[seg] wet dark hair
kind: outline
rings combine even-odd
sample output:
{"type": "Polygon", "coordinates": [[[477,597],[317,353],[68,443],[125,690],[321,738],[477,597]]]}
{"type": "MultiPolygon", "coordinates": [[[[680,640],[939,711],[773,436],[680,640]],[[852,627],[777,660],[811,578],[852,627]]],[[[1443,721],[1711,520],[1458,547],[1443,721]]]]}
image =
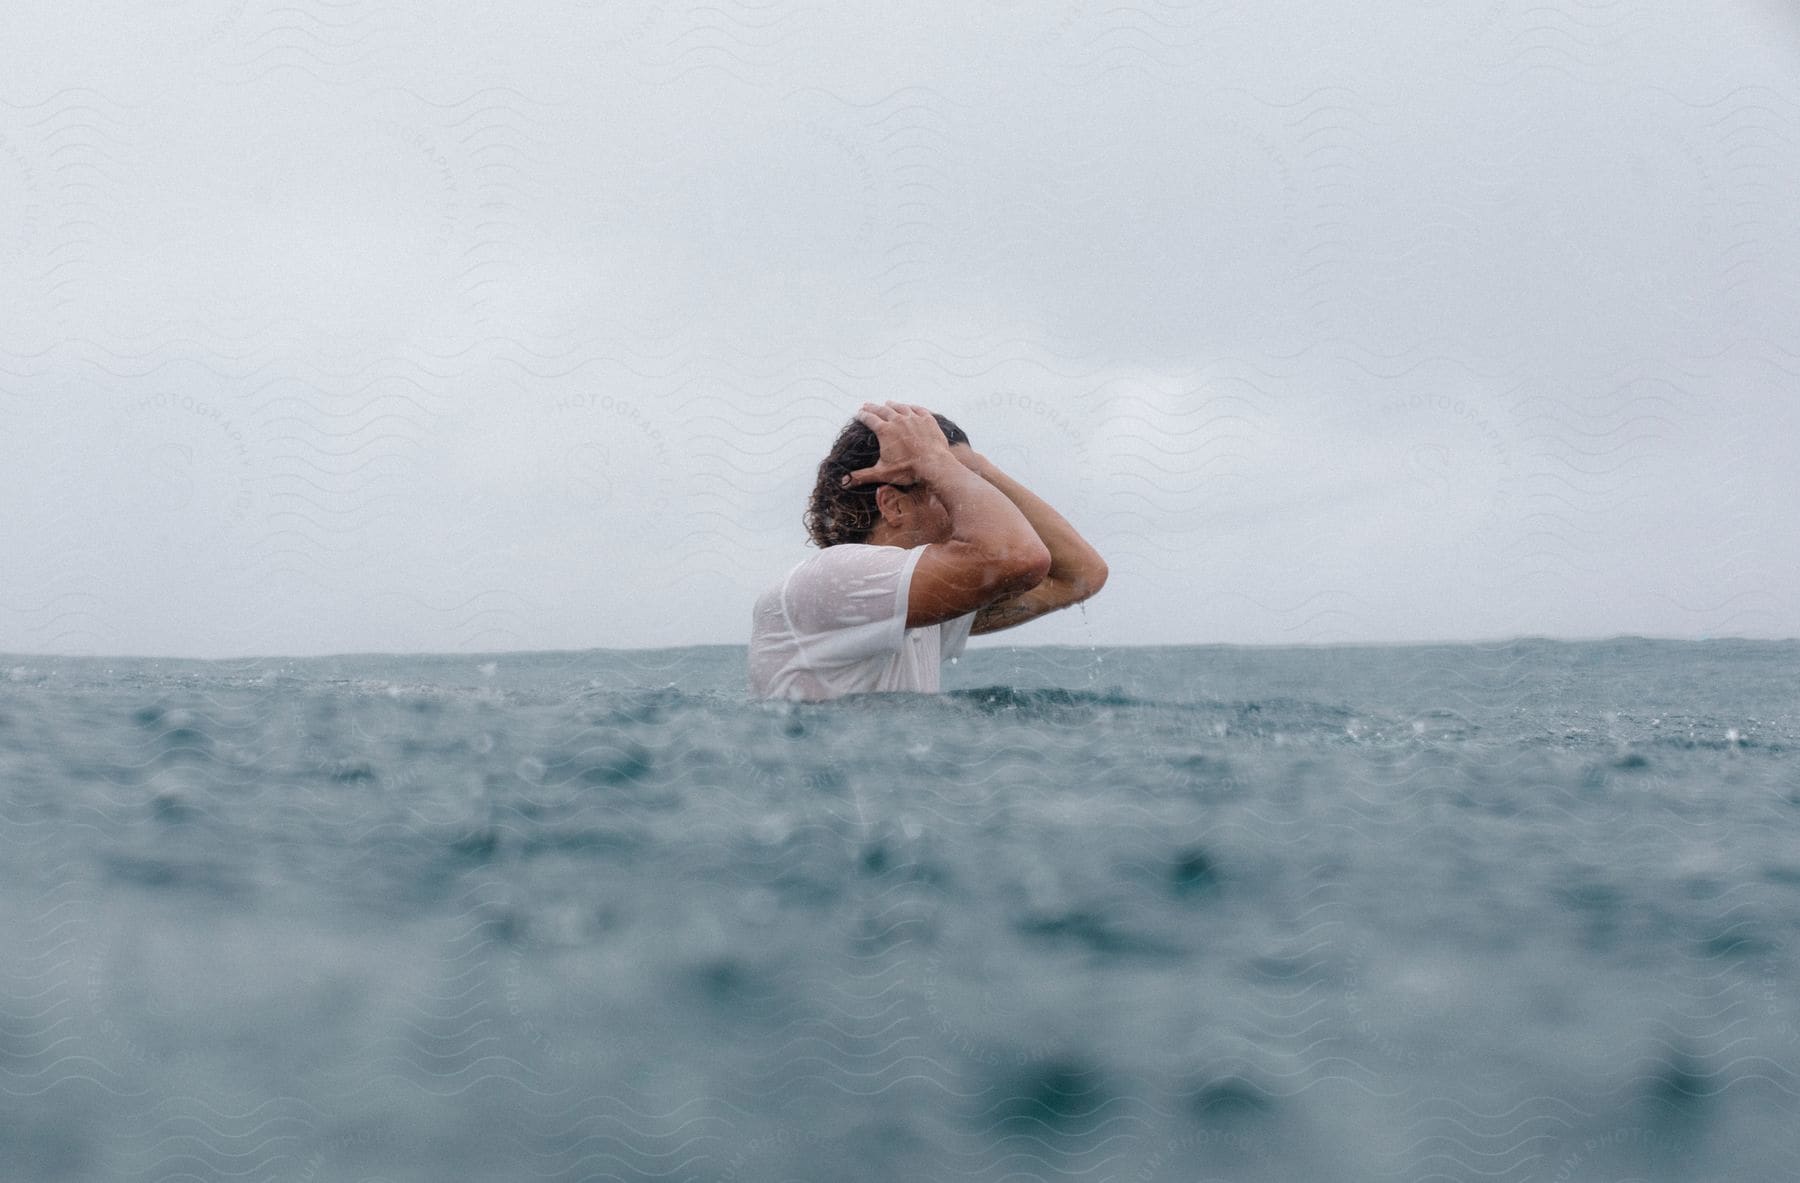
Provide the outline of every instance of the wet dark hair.
{"type": "MultiPolygon", "coordinates": [[[[879,460],[879,442],[874,430],[855,418],[842,429],[818,469],[818,476],[803,519],[811,542],[822,548],[840,544],[865,542],[880,518],[877,500],[878,483],[845,488],[839,482],[848,473],[874,466],[879,460]]],[[[950,445],[970,443],[967,434],[946,416],[933,414],[950,445]]]]}

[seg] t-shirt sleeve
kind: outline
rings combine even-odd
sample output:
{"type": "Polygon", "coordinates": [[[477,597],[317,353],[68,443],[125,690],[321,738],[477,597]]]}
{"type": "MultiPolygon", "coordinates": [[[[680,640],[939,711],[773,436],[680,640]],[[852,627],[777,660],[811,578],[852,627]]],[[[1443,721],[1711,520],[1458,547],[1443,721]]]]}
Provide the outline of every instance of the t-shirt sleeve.
{"type": "Polygon", "coordinates": [[[943,661],[959,657],[964,651],[971,632],[976,613],[971,612],[944,622],[940,626],[940,654],[943,661]]]}
{"type": "Polygon", "coordinates": [[[924,547],[905,548],[862,544],[842,544],[826,548],[795,571],[787,584],[783,602],[805,665],[827,669],[898,651],[904,642],[911,579],[924,547]]]}

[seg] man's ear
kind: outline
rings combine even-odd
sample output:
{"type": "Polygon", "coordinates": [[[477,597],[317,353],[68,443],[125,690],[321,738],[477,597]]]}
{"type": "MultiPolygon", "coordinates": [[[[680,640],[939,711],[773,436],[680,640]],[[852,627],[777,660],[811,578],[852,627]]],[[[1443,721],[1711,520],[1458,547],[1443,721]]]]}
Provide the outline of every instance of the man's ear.
{"type": "Polygon", "coordinates": [[[875,489],[876,501],[878,511],[883,519],[892,522],[897,521],[898,515],[899,493],[892,485],[880,485],[875,489]]]}

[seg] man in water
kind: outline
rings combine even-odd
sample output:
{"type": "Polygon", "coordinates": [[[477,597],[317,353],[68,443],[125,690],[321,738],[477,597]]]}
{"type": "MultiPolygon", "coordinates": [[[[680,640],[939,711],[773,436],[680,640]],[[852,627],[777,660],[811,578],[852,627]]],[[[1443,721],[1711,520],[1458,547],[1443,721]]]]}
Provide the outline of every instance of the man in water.
{"type": "Polygon", "coordinates": [[[972,449],[965,433],[951,421],[914,404],[864,404],[821,463],[806,517],[809,536],[821,552],[802,561],[756,600],[749,651],[749,688],[755,697],[816,701],[876,691],[938,691],[941,660],[960,655],[969,636],[1010,628],[1094,595],[1107,580],[1107,566],[1094,549],[1051,507],[972,449]]]}

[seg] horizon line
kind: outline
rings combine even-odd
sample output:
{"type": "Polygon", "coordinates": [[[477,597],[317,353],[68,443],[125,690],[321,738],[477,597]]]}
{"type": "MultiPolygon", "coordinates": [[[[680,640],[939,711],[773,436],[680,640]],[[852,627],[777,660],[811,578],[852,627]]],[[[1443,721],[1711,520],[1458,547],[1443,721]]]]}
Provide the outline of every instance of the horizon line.
{"type": "MultiPolygon", "coordinates": [[[[1786,644],[1800,642],[1800,637],[1708,636],[1663,636],[1634,633],[1619,633],[1600,636],[1566,637],[1543,634],[1520,634],[1499,638],[1307,642],[1240,642],[1218,641],[1092,645],[1060,643],[972,645],[965,653],[1002,649],[1118,650],[1192,648],[1263,650],[1461,647],[1501,646],[1525,642],[1576,645],[1623,641],[1639,641],[1678,644],[1705,644],[1719,642],[1786,644]]],[[[599,653],[660,653],[685,649],[748,649],[745,642],[704,642],[681,645],[495,650],[358,650],[303,654],[263,653],[208,657],[161,653],[41,653],[0,650],[0,661],[31,660],[82,660],[233,662],[282,661],[315,661],[351,658],[447,657],[473,659],[599,653]]]]}

